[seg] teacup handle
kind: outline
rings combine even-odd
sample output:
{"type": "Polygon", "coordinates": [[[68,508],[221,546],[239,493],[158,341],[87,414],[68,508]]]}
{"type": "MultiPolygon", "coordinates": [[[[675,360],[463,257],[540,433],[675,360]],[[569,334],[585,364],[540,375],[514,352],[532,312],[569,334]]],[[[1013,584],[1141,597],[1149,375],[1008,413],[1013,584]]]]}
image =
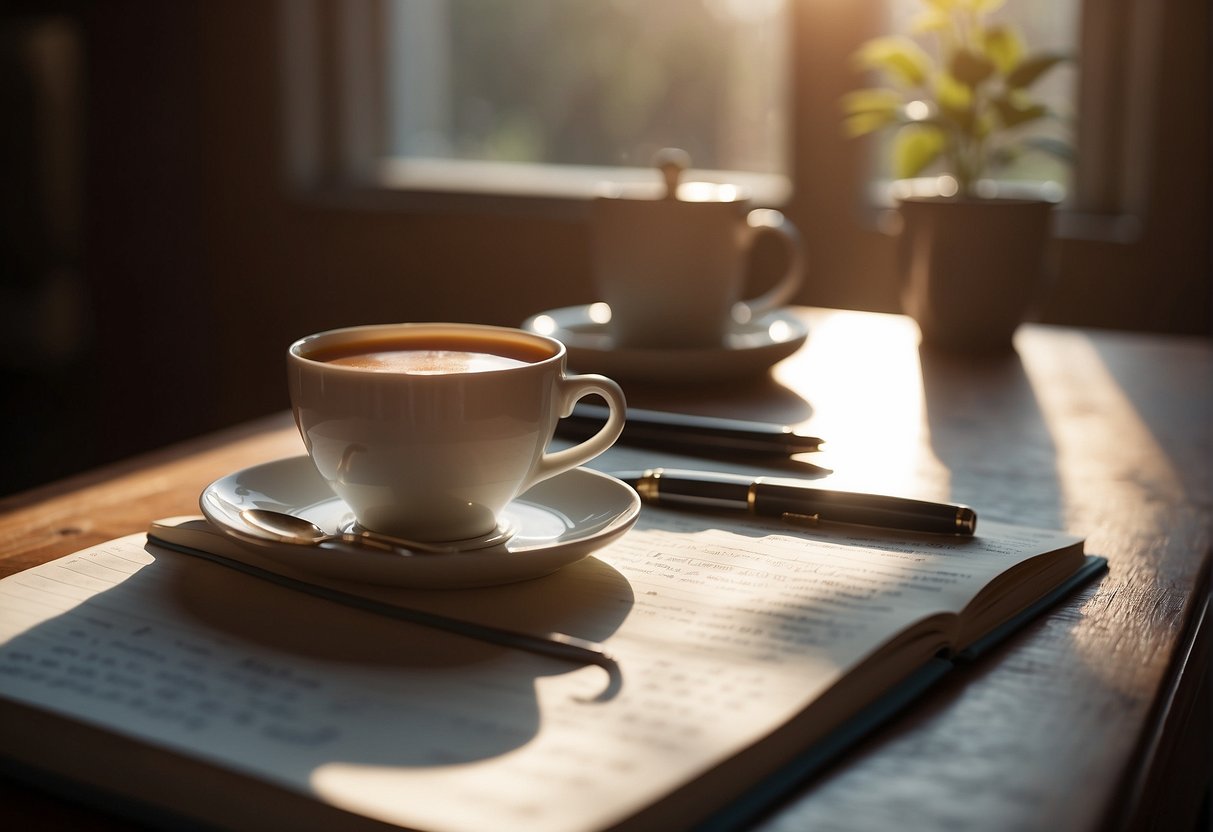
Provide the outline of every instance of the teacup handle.
{"type": "Polygon", "coordinates": [[[617,383],[601,375],[587,374],[563,376],[556,384],[557,407],[562,418],[571,415],[575,404],[586,395],[597,394],[606,399],[609,409],[608,420],[597,433],[576,445],[562,450],[543,454],[538,465],[524,489],[555,475],[583,464],[603,453],[612,446],[621,434],[625,422],[626,404],[623,392],[617,383]]]}
{"type": "Polygon", "coordinates": [[[747,323],[757,317],[786,305],[801,285],[803,277],[804,257],[800,234],[794,225],[779,210],[761,208],[750,211],[745,220],[750,231],[748,245],[752,246],[761,234],[775,234],[784,242],[788,258],[788,267],[779,282],[769,290],[756,298],[736,303],[733,310],[733,318],[741,323],[747,323]]]}

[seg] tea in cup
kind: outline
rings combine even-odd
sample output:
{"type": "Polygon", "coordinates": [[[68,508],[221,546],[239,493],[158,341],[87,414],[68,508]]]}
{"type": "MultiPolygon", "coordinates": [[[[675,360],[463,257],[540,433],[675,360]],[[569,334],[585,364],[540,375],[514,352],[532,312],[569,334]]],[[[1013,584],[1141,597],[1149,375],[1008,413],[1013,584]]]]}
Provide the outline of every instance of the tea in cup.
{"type": "Polygon", "coordinates": [[[771,209],[751,209],[746,193],[738,186],[701,182],[679,182],[689,160],[679,151],[665,151],[657,158],[664,177],[663,187],[608,185],[593,203],[591,219],[591,249],[594,280],[599,294],[612,311],[608,327],[617,348],[719,348],[732,328],[787,304],[802,282],[802,258],[800,235],[782,213],[771,209]],[[742,300],[751,248],[763,233],[777,236],[786,250],[788,266],[777,284],[757,298],[742,300]]]}
{"type": "Polygon", "coordinates": [[[533,485],[591,460],[613,445],[623,427],[626,402],[618,384],[600,375],[569,375],[564,345],[552,338],[511,328],[449,323],[404,323],[351,327],[311,335],[295,342],[288,350],[288,381],[294,417],[308,452],[320,475],[349,507],[362,527],[389,535],[427,541],[468,540],[493,534],[508,503],[533,485]],[[575,446],[555,451],[548,450],[558,419],[569,414],[579,398],[598,394],[609,404],[609,419],[597,433],[575,446]]]}

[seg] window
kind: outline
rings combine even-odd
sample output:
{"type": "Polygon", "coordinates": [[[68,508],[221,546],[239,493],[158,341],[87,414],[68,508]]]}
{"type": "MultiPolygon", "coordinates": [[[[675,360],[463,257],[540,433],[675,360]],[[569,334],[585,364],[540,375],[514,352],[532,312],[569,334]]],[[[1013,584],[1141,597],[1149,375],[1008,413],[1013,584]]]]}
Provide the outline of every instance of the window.
{"type": "Polygon", "coordinates": [[[387,160],[379,174],[396,186],[458,187],[460,182],[474,181],[479,189],[586,196],[600,180],[651,176],[650,159],[662,147],[680,147],[690,154],[696,168],[713,170],[730,181],[743,180],[777,199],[787,195],[787,6],[782,0],[514,0],[391,0],[383,9],[387,160]]]}
{"type": "MultiPolygon", "coordinates": [[[[789,11],[784,0],[611,0],[392,0],[385,6],[384,46],[387,79],[383,91],[388,123],[383,177],[398,186],[459,182],[461,178],[507,191],[546,190],[576,193],[580,182],[639,175],[657,149],[670,145],[688,150],[698,167],[720,171],[722,176],[786,173],[788,60],[786,35],[789,11]],[[566,166],[558,172],[539,168],[548,165],[566,166]]],[[[1078,18],[1078,0],[1027,0],[998,10],[995,17],[1016,27],[1034,50],[1074,53],[1078,18]]],[[[1055,115],[1044,132],[1065,140],[1073,139],[1074,66],[1046,76],[1032,91],[1055,115]]],[[[1003,172],[1005,179],[1054,182],[1061,191],[1069,184],[1070,167],[1044,154],[1026,154],[1003,172]]],[[[889,30],[908,32],[925,7],[923,0],[886,0],[889,30]]],[[[887,141],[871,156],[876,180],[889,179],[887,141]]]]}
{"type": "MultiPolygon", "coordinates": [[[[347,169],[390,186],[586,196],[597,181],[648,176],[651,157],[664,146],[688,150],[696,166],[753,186],[781,201],[788,196],[792,135],[789,98],[794,79],[789,34],[795,13],[817,19],[818,13],[791,8],[797,0],[442,0],[355,0],[331,7],[311,3],[313,24],[337,33],[327,61],[336,75],[347,169]]],[[[998,9],[994,17],[1019,29],[1032,50],[1075,54],[1079,37],[1080,0],[1021,0],[998,9]]],[[[1075,134],[1076,63],[1045,76],[1032,90],[1054,113],[1046,132],[1071,143],[1075,134]]],[[[870,0],[853,6],[872,11],[872,31],[907,32],[930,4],[922,0],[870,0]]],[[[1027,154],[1004,172],[1006,179],[1055,182],[1065,189],[1074,173],[1064,163],[1043,154],[1027,154]]],[[[836,60],[822,86],[835,91],[864,83],[825,29],[822,43],[797,42],[801,49],[821,49],[836,60]]],[[[885,191],[890,175],[886,143],[870,142],[869,175],[885,191]]],[[[824,111],[831,123],[840,119],[836,106],[824,111]]],[[[830,17],[846,19],[841,9],[826,9],[830,17]]],[[[287,16],[298,19],[298,3],[287,16]]],[[[916,34],[925,43],[934,35],[916,34]]]]}
{"type": "Polygon", "coordinates": [[[600,166],[642,166],[662,146],[681,146],[707,168],[779,173],[784,167],[784,5],[782,0],[665,0],[659,4],[646,0],[393,0],[388,7],[388,100],[392,115],[389,151],[396,156],[600,166]]]}
{"type": "MultiPolygon", "coordinates": [[[[295,183],[344,201],[353,192],[361,205],[449,217],[505,215],[500,233],[517,235],[519,215],[561,222],[583,218],[585,198],[600,180],[652,176],[646,162],[657,147],[680,144],[692,153],[696,165],[750,187],[760,203],[779,205],[799,227],[809,246],[810,270],[800,303],[898,312],[894,241],[874,221],[868,184],[882,176],[883,159],[870,142],[843,137],[838,100],[861,82],[849,59],[861,41],[888,30],[915,0],[344,0],[292,0],[281,5],[286,65],[287,169],[295,183]],[[602,84],[622,79],[631,90],[625,97],[602,84]],[[677,84],[693,77],[695,94],[677,93],[677,84]],[[670,108],[668,101],[685,97],[695,106],[670,108]]],[[[1042,318],[1067,323],[1203,332],[1208,320],[1208,108],[1163,106],[1164,90],[1183,90],[1187,101],[1208,100],[1207,4],[1125,0],[1009,0],[999,14],[1014,14],[1035,48],[1077,48],[1076,66],[1049,75],[1047,93],[1067,119],[1058,123],[1077,147],[1077,166],[1024,170],[1014,175],[1055,179],[1065,186],[1058,278],[1042,318]]],[[[566,299],[586,280],[583,263],[559,270],[566,299]]],[[[575,236],[559,237],[566,257],[579,251],[575,236]]],[[[490,222],[478,220],[476,234],[498,233],[490,222]]],[[[532,232],[555,240],[556,225],[532,232]]],[[[535,261],[526,279],[539,280],[535,261]]]]}

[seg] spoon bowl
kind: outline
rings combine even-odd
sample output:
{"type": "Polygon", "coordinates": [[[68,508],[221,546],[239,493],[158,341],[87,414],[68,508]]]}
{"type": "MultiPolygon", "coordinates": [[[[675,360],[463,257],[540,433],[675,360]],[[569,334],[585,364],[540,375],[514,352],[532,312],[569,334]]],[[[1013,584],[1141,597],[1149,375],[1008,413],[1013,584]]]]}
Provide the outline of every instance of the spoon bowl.
{"type": "Polygon", "coordinates": [[[248,508],[241,511],[240,516],[250,531],[261,539],[297,545],[315,546],[327,542],[343,542],[394,553],[400,555],[439,554],[486,548],[503,544],[512,535],[510,529],[500,527],[488,535],[470,540],[446,542],[424,542],[387,535],[355,526],[330,533],[305,518],[279,511],[262,508],[248,508]]]}

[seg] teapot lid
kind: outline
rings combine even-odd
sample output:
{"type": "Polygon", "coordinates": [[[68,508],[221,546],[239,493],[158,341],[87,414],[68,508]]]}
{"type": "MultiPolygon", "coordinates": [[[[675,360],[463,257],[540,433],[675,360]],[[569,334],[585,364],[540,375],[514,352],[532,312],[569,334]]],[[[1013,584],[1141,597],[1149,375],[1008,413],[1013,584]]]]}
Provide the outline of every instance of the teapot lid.
{"type": "Polygon", "coordinates": [[[653,164],[660,172],[663,180],[662,185],[656,188],[650,183],[603,183],[599,191],[600,196],[616,199],[663,200],[692,203],[728,203],[748,200],[748,193],[741,186],[701,181],[681,181],[684,173],[691,165],[691,157],[686,151],[676,148],[664,148],[654,155],[653,164]]]}

